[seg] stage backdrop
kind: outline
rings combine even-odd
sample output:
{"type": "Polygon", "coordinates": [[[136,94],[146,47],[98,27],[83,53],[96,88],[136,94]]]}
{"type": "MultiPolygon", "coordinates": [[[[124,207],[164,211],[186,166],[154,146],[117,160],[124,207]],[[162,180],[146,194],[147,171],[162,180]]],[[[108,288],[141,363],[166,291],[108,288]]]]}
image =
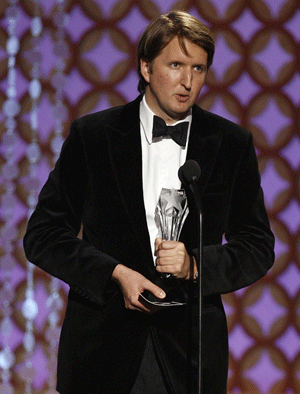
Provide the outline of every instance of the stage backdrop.
{"type": "Polygon", "coordinates": [[[254,136],[268,211],[276,239],[276,263],[267,276],[251,287],[224,296],[230,335],[230,352],[229,393],[268,393],[285,394],[300,393],[300,249],[300,135],[299,131],[300,79],[300,13],[299,0],[12,0],[0,0],[0,133],[1,197],[0,220],[1,229],[0,354],[0,393],[54,394],[57,343],[68,291],[67,286],[28,264],[22,249],[22,241],[28,216],[36,204],[37,194],[54,164],[63,140],[68,133],[71,120],[83,115],[127,102],[137,96],[136,47],[140,34],[152,18],[175,8],[187,10],[210,26],[216,38],[216,55],[199,102],[202,107],[234,121],[250,130],[254,136]]]}

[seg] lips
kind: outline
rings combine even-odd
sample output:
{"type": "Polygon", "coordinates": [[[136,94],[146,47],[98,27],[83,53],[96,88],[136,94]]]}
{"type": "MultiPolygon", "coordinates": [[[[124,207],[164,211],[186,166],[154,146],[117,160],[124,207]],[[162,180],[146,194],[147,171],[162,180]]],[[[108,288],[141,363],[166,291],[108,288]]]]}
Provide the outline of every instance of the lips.
{"type": "Polygon", "coordinates": [[[185,95],[177,94],[176,95],[177,100],[181,102],[185,102],[188,101],[189,97],[189,95],[185,95]]]}

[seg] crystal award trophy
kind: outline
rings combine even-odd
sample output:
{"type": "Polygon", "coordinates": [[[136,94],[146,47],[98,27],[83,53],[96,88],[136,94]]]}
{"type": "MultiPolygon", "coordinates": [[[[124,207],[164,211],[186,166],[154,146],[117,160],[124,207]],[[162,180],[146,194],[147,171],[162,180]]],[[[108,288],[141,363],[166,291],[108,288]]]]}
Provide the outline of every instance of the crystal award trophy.
{"type": "MultiPolygon", "coordinates": [[[[178,241],[185,220],[189,212],[187,198],[184,190],[180,189],[179,190],[173,189],[162,188],[155,211],[155,222],[158,229],[157,237],[160,237],[165,240],[169,240],[178,241]]],[[[170,306],[182,305],[186,303],[178,280],[171,274],[165,273],[167,274],[158,274],[155,283],[167,293],[166,299],[162,300],[155,299],[153,295],[146,290],[142,296],[153,305],[157,305],[165,307],[170,306]]]]}

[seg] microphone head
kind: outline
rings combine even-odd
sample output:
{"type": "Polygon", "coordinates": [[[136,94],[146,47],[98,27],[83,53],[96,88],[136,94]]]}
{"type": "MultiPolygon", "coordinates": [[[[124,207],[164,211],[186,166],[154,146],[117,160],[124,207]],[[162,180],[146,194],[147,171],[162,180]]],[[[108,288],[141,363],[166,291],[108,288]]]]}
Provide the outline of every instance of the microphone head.
{"type": "Polygon", "coordinates": [[[178,176],[180,180],[183,184],[187,184],[196,183],[199,179],[201,174],[201,170],[199,165],[196,161],[192,160],[188,160],[179,168],[178,175],[178,176]]]}

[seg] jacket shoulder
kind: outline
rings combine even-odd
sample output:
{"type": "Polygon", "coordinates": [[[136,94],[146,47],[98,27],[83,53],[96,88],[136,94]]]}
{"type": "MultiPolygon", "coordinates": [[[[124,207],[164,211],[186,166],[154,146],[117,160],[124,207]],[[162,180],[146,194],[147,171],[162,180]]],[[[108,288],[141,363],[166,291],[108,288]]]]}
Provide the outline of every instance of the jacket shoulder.
{"type": "Polygon", "coordinates": [[[245,140],[247,141],[252,138],[252,133],[243,127],[237,124],[230,120],[206,110],[202,109],[198,107],[197,111],[201,117],[201,124],[205,124],[208,129],[218,132],[227,133],[228,137],[245,140]]]}
{"type": "Polygon", "coordinates": [[[99,131],[107,127],[119,130],[121,130],[128,127],[135,122],[139,122],[139,104],[142,96],[138,96],[135,100],[126,104],[114,107],[101,111],[86,115],[82,117],[75,120],[72,125],[80,128],[86,130],[97,129],[99,133],[99,131]]]}
{"type": "Polygon", "coordinates": [[[124,105],[114,107],[93,113],[85,115],[79,118],[74,120],[72,123],[73,124],[80,128],[89,128],[89,127],[101,124],[111,124],[113,125],[116,120],[117,119],[118,119],[124,107],[124,105]]]}

